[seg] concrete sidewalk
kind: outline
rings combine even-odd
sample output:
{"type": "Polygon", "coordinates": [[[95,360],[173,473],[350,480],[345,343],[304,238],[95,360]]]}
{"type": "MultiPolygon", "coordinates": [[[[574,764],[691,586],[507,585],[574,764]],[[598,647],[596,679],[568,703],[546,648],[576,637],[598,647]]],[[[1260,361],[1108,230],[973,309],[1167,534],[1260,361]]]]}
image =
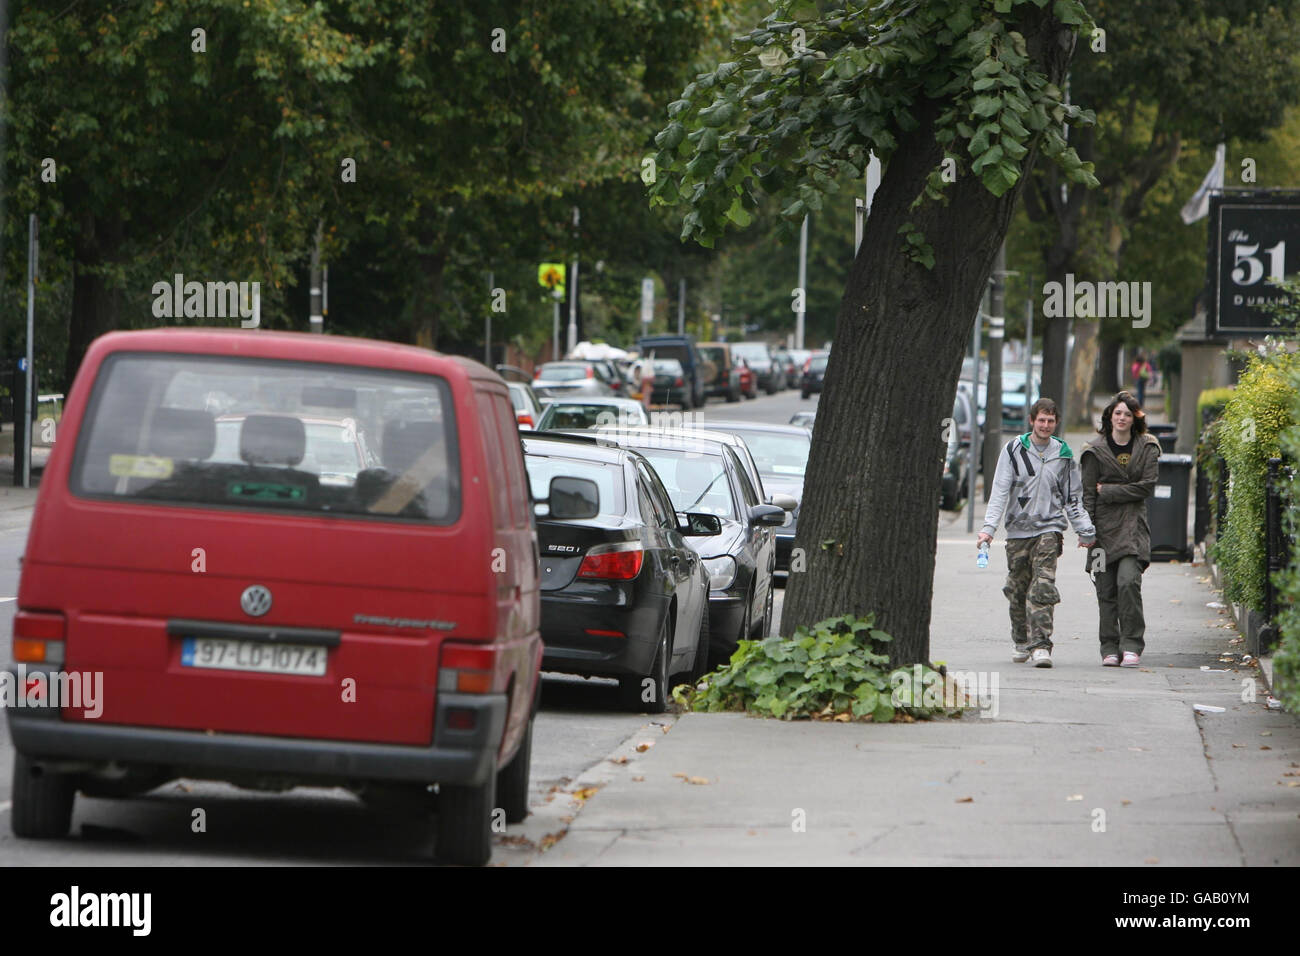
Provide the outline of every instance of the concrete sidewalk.
{"type": "MultiPolygon", "coordinates": [[[[1208,603],[1220,601],[1201,565],[1153,563],[1143,579],[1148,647],[1140,669],[1100,668],[1094,591],[1072,531],[1060,562],[1053,669],[1012,663],[1001,532],[989,568],[978,570],[964,515],[944,515],[940,522],[932,626],[932,656],[955,670],[985,672],[998,688],[996,716],[889,725],[786,722],[733,715],[688,714],[651,725],[574,785],[589,788],[560,816],[540,810],[536,827],[564,830],[547,834],[548,851],[517,859],[534,865],[888,864],[899,865],[1300,865],[1300,722],[1291,715],[1267,709],[1261,684],[1256,703],[1241,700],[1259,671],[1243,664],[1230,620],[1208,603]],[[1223,713],[1197,714],[1197,704],[1222,707],[1223,713]]],[[[1085,436],[1068,436],[1076,452],[1085,436]]]]}

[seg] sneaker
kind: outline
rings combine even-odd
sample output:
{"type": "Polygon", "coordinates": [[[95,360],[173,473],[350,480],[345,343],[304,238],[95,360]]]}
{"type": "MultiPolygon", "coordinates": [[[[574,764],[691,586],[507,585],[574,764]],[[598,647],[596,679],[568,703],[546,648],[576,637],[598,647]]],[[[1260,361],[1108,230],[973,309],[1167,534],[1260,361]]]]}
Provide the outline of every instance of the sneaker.
{"type": "Polygon", "coordinates": [[[1046,648],[1039,647],[1033,650],[1031,656],[1034,667],[1047,668],[1052,667],[1051,651],[1046,648]]]}
{"type": "Polygon", "coordinates": [[[1118,655],[1114,654],[1103,656],[1102,666],[1114,667],[1120,666],[1120,659],[1118,655]]]}
{"type": "Polygon", "coordinates": [[[1013,662],[1020,663],[1029,660],[1031,653],[1028,648],[1020,645],[1016,645],[1012,658],[1013,662]]]}
{"type": "Polygon", "coordinates": [[[1127,667],[1135,667],[1140,665],[1140,655],[1133,652],[1125,652],[1120,666],[1127,667]]]}

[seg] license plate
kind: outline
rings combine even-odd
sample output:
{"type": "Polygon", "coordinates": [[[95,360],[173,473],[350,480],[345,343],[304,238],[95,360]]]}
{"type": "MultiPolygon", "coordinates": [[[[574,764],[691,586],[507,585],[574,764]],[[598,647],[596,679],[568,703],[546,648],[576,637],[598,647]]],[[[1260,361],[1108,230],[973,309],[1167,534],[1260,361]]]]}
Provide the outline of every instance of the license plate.
{"type": "Polygon", "coordinates": [[[182,647],[182,665],[189,667],[303,676],[324,676],[326,669],[327,649],[319,646],[295,644],[281,644],[209,638],[185,638],[182,647]]]}

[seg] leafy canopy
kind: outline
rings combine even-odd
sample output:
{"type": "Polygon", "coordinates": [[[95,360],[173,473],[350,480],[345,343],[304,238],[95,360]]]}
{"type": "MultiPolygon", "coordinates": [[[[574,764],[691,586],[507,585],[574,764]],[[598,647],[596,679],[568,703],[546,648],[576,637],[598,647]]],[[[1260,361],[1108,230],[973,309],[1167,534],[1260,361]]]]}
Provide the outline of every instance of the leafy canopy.
{"type": "MultiPolygon", "coordinates": [[[[1082,162],[1066,141],[1065,126],[1095,124],[1094,114],[1067,103],[1061,90],[1036,68],[1013,9],[1031,3],[1042,9],[1050,0],[873,0],[820,14],[807,0],[773,0],[773,11],[757,28],[733,41],[737,57],[696,78],[668,108],[669,124],[656,136],[658,177],[651,190],[651,204],[686,203],[682,234],[710,246],[729,223],[746,227],[758,207],[760,190],[788,202],[781,214],[789,224],[822,207],[823,197],[836,191],[837,176],[861,177],[873,151],[886,163],[904,135],[919,127],[918,115],[929,100],[940,106],[933,133],[945,152],[912,208],[929,199],[942,200],[949,181],[971,172],[997,197],[1007,192],[1023,174],[1022,163],[1036,138],[1069,180],[1096,186],[1092,164],[1082,162]]],[[[1064,25],[1091,30],[1092,23],[1080,0],[1054,0],[1052,12],[1064,25]]],[[[909,230],[910,257],[932,265],[923,236],[909,230]]]]}

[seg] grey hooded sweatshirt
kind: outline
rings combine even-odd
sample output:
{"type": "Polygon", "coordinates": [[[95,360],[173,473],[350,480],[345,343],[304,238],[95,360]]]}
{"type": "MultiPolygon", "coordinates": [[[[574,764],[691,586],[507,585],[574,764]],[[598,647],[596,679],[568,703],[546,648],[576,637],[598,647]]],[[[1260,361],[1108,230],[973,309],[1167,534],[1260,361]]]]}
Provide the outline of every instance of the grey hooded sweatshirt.
{"type": "Polygon", "coordinates": [[[1025,433],[1008,442],[998,456],[995,476],[982,531],[992,537],[1005,515],[1007,538],[1028,538],[1051,532],[1065,532],[1068,521],[1082,541],[1094,541],[1097,532],[1082,502],[1082,487],[1079,468],[1068,445],[1061,439],[1052,436],[1045,452],[1040,453],[1032,441],[1032,433],[1025,433]]]}

